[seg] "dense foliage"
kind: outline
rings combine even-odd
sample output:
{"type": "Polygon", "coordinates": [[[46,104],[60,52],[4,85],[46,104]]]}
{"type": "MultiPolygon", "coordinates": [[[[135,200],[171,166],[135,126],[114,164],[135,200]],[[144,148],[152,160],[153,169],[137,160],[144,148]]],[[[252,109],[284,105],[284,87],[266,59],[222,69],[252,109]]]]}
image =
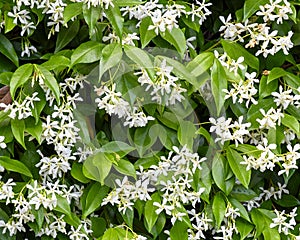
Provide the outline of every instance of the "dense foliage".
{"type": "Polygon", "coordinates": [[[300,174],[298,168],[300,156],[300,5],[299,1],[275,0],[200,0],[190,1],[154,0],[148,1],[128,0],[0,0],[0,239],[110,239],[170,239],[174,240],[195,239],[300,239],[300,174]]]}

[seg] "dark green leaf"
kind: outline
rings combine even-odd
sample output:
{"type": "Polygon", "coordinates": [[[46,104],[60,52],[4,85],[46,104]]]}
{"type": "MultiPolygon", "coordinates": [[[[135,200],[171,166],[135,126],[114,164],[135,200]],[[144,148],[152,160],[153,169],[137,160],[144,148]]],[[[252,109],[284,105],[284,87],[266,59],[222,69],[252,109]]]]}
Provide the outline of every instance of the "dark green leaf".
{"type": "Polygon", "coordinates": [[[122,17],[118,6],[114,5],[114,6],[109,5],[108,9],[104,9],[106,16],[110,23],[111,23],[112,27],[116,33],[119,37],[121,39],[122,39],[123,31],[123,23],[124,19],[122,17]]]}
{"type": "Polygon", "coordinates": [[[14,99],[15,93],[18,87],[19,87],[26,83],[30,78],[32,74],[33,70],[33,65],[28,63],[29,64],[25,64],[18,68],[13,74],[11,78],[10,85],[10,92],[13,99],[14,99]]]}
{"type": "Polygon", "coordinates": [[[97,42],[91,41],[90,41],[82,43],[78,48],[76,48],[71,57],[71,66],[74,66],[75,64],[82,63],[91,63],[100,60],[101,56],[102,49],[104,45],[97,42]]]}
{"type": "Polygon", "coordinates": [[[61,195],[56,195],[57,200],[57,204],[55,208],[54,209],[54,210],[64,214],[70,217],[71,217],[71,210],[70,205],[65,197],[59,196],[61,195]]]}
{"type": "Polygon", "coordinates": [[[246,0],[244,6],[244,17],[243,21],[244,21],[250,17],[258,10],[259,10],[259,7],[264,5],[265,4],[269,3],[269,0],[246,0]]]}
{"type": "Polygon", "coordinates": [[[300,201],[295,197],[291,195],[288,195],[284,194],[280,199],[276,200],[274,200],[276,204],[280,205],[280,206],[288,208],[291,207],[295,207],[300,205],[300,201]]]}
{"type": "Polygon", "coordinates": [[[12,132],[16,140],[21,144],[24,149],[26,149],[26,146],[24,140],[25,124],[24,120],[11,119],[11,126],[12,132]]]}
{"type": "Polygon", "coordinates": [[[276,67],[272,69],[269,74],[267,79],[267,83],[269,83],[274,80],[284,76],[286,75],[286,71],[284,69],[277,67],[276,67]]]}
{"type": "Polygon", "coordinates": [[[144,210],[145,222],[146,223],[145,225],[149,233],[155,224],[158,218],[158,216],[155,212],[155,210],[158,208],[152,204],[155,202],[156,202],[160,203],[161,201],[160,197],[158,193],[155,193],[151,195],[151,200],[146,201],[146,202],[144,210]]]}
{"type": "Polygon", "coordinates": [[[251,170],[247,171],[245,165],[239,164],[243,161],[244,161],[242,156],[236,151],[229,147],[228,146],[226,153],[227,159],[232,170],[235,175],[243,185],[244,185],[247,189],[251,178],[251,170]]]}
{"type": "Polygon", "coordinates": [[[6,170],[16,172],[22,174],[31,178],[33,177],[30,171],[21,161],[10,159],[9,157],[1,156],[0,157],[0,165],[4,167],[6,170]]]}
{"type": "Polygon", "coordinates": [[[79,22],[80,21],[76,20],[72,22],[70,26],[61,28],[58,34],[56,42],[55,53],[56,53],[62,49],[70,43],[76,36],[79,31],[79,22]]]}
{"type": "Polygon", "coordinates": [[[82,168],[83,168],[82,164],[75,162],[72,164],[71,173],[72,177],[77,180],[83,183],[88,183],[90,180],[84,176],[82,168]]]}
{"type": "Polygon", "coordinates": [[[217,192],[215,196],[214,197],[212,207],[213,213],[216,223],[217,227],[219,228],[224,218],[226,211],[226,203],[223,196],[221,192],[217,192]]]}
{"type": "Polygon", "coordinates": [[[89,190],[86,197],[84,206],[83,211],[83,218],[85,218],[90,214],[96,210],[97,208],[101,206],[102,201],[107,194],[109,190],[109,187],[105,186],[101,186],[100,183],[96,182],[94,183],[93,183],[92,187],[87,190],[89,190]]]}
{"type": "Polygon", "coordinates": [[[81,2],[77,2],[75,3],[71,3],[67,5],[64,9],[63,18],[64,16],[64,22],[66,23],[74,17],[75,17],[80,14],[82,13],[82,9],[83,3],[81,2]]]}
{"type": "Polygon", "coordinates": [[[188,226],[182,220],[182,222],[177,220],[173,226],[170,231],[170,236],[171,240],[188,240],[188,234],[187,230],[188,226]]]}
{"type": "Polygon", "coordinates": [[[223,89],[227,89],[227,81],[225,72],[223,67],[219,61],[220,60],[215,60],[212,68],[211,77],[211,85],[212,93],[214,97],[215,102],[218,116],[224,106],[225,99],[225,95],[226,95],[223,89]]]}
{"type": "Polygon", "coordinates": [[[4,55],[9,59],[18,67],[19,65],[18,57],[12,44],[3,34],[0,34],[0,52],[4,55]]]}
{"type": "Polygon", "coordinates": [[[300,126],[298,121],[297,118],[291,115],[284,113],[284,117],[281,120],[282,124],[287,127],[293,130],[296,134],[300,134],[300,126]]]}
{"type": "Polygon", "coordinates": [[[102,11],[100,7],[101,6],[96,7],[92,6],[88,7],[88,4],[83,4],[82,8],[83,12],[84,19],[85,21],[88,25],[89,29],[89,33],[90,37],[95,33],[96,24],[100,17],[101,17],[101,13],[102,11]]]}
{"type": "Polygon", "coordinates": [[[48,61],[42,64],[42,66],[46,68],[50,71],[60,67],[66,68],[64,67],[69,67],[70,63],[70,59],[64,56],[58,55],[53,55],[48,61]]]}
{"type": "Polygon", "coordinates": [[[153,24],[150,16],[147,17],[142,19],[141,22],[139,30],[140,32],[140,36],[142,47],[143,48],[148,45],[151,40],[155,37],[156,37],[156,34],[154,30],[148,30],[149,26],[153,24]]]}

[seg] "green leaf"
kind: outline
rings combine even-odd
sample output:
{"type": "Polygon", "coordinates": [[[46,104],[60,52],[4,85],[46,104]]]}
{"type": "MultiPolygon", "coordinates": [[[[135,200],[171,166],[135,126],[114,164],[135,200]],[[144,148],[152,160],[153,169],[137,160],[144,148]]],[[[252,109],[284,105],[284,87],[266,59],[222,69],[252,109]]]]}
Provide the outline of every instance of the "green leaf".
{"type": "Polygon", "coordinates": [[[109,153],[115,153],[119,155],[120,157],[121,158],[128,154],[130,152],[134,150],[135,150],[135,148],[131,146],[124,142],[118,141],[112,141],[104,145],[100,148],[101,151],[109,153]]]}
{"type": "Polygon", "coordinates": [[[239,209],[239,214],[240,212],[241,217],[249,222],[251,222],[247,211],[245,208],[237,199],[230,197],[229,200],[233,207],[239,209]]]}
{"type": "Polygon", "coordinates": [[[221,110],[224,106],[225,99],[225,95],[226,95],[224,91],[221,90],[226,89],[227,89],[227,81],[225,72],[223,67],[219,61],[219,60],[216,59],[214,62],[212,69],[211,76],[211,85],[212,93],[214,97],[215,102],[217,111],[217,115],[219,115],[221,111],[221,110]]]}
{"type": "Polygon", "coordinates": [[[231,192],[233,186],[226,184],[226,181],[232,176],[232,172],[229,167],[229,165],[227,161],[224,156],[218,153],[214,156],[212,166],[212,175],[215,182],[218,187],[227,195],[231,192]]]}
{"type": "Polygon", "coordinates": [[[287,127],[293,130],[296,134],[300,134],[300,126],[298,121],[297,118],[291,115],[284,113],[284,117],[281,120],[282,124],[287,127]]]}
{"type": "Polygon", "coordinates": [[[104,218],[100,217],[91,217],[92,227],[92,231],[93,231],[92,235],[97,238],[103,235],[106,229],[106,220],[104,218]]]}
{"type": "Polygon", "coordinates": [[[122,217],[123,218],[125,223],[131,228],[133,228],[133,227],[134,211],[128,208],[128,210],[127,208],[124,215],[122,211],[121,213],[122,217]]]}
{"type": "Polygon", "coordinates": [[[108,228],[110,229],[107,229],[102,237],[102,239],[100,240],[119,240],[118,231],[117,233],[116,229],[112,228],[108,228]]]}
{"type": "Polygon", "coordinates": [[[270,2],[268,1],[270,0],[246,0],[244,6],[244,16],[243,21],[245,21],[255,13],[255,12],[259,10],[259,7],[264,5],[270,2]]]}
{"type": "Polygon", "coordinates": [[[111,24],[113,29],[119,37],[121,39],[122,39],[123,31],[123,24],[124,20],[122,17],[118,6],[114,5],[114,6],[109,5],[108,9],[104,9],[104,13],[105,12],[107,18],[111,24]]]}
{"type": "Polygon", "coordinates": [[[101,17],[101,13],[102,11],[100,7],[101,6],[96,7],[92,6],[88,7],[88,4],[83,4],[82,8],[83,12],[84,19],[87,24],[89,28],[89,32],[90,38],[95,32],[96,24],[100,17],[101,17]]]}
{"type": "Polygon", "coordinates": [[[146,229],[150,232],[153,227],[155,224],[158,218],[158,216],[155,212],[155,210],[158,208],[152,204],[155,202],[156,202],[160,203],[161,201],[160,197],[158,193],[155,193],[151,195],[151,200],[146,201],[146,202],[144,210],[144,215],[146,224],[145,225],[146,229]]]}
{"type": "Polygon", "coordinates": [[[18,57],[12,44],[3,34],[0,34],[0,53],[1,53],[7,57],[9,59],[18,67],[19,65],[18,57]]]}
{"type": "Polygon", "coordinates": [[[100,81],[103,74],[109,69],[117,65],[121,60],[123,55],[121,45],[117,43],[113,43],[105,46],[102,51],[102,55],[100,60],[99,71],[99,81],[100,81]]]}
{"type": "Polygon", "coordinates": [[[114,0],[114,4],[115,2],[119,7],[134,6],[144,3],[145,3],[145,1],[137,0],[114,0]]]}
{"type": "Polygon", "coordinates": [[[4,167],[6,170],[16,172],[31,178],[33,177],[29,169],[21,162],[17,160],[10,159],[9,157],[4,156],[0,156],[0,165],[4,167]]]}
{"type": "Polygon", "coordinates": [[[101,185],[104,185],[104,181],[107,176],[109,173],[112,166],[112,163],[108,155],[102,152],[98,152],[90,156],[84,161],[83,168],[83,174],[88,178],[92,179],[101,183],[101,185]]]}
{"type": "Polygon", "coordinates": [[[59,106],[60,102],[60,88],[57,82],[57,81],[51,72],[44,67],[40,65],[36,65],[35,63],[35,68],[42,74],[43,78],[44,81],[46,85],[53,93],[55,97],[58,104],[59,106]]]}
{"type": "Polygon", "coordinates": [[[28,81],[32,74],[33,70],[33,65],[28,63],[29,64],[25,64],[18,68],[13,74],[11,78],[10,85],[10,91],[12,98],[13,99],[14,99],[15,93],[18,87],[22,86],[24,84],[28,81]]]}
{"type": "Polygon", "coordinates": [[[234,150],[230,147],[229,146],[226,150],[226,155],[230,166],[232,170],[235,175],[239,180],[242,183],[243,187],[244,185],[247,189],[251,178],[251,170],[247,171],[245,165],[239,164],[243,161],[244,161],[242,156],[236,151],[234,150]]]}
{"type": "Polygon", "coordinates": [[[284,69],[277,67],[274,68],[273,67],[269,74],[267,79],[267,83],[269,83],[274,80],[284,76],[286,75],[286,71],[284,69]]]}
{"type": "Polygon", "coordinates": [[[267,78],[266,76],[262,76],[262,77],[259,84],[259,98],[263,98],[271,95],[273,91],[274,92],[275,92],[278,86],[278,81],[269,82],[268,84],[267,78]]]}
{"type": "Polygon", "coordinates": [[[17,141],[21,144],[24,149],[26,149],[26,146],[24,140],[25,124],[24,120],[11,119],[11,128],[14,136],[17,141]]]}
{"type": "Polygon", "coordinates": [[[264,239],[281,240],[280,235],[277,229],[275,228],[270,228],[270,224],[272,223],[272,218],[275,218],[276,216],[275,214],[268,210],[264,209],[252,209],[251,214],[251,218],[256,227],[256,237],[260,236],[262,232],[264,236],[264,239]]]}
{"type": "Polygon", "coordinates": [[[126,55],[134,62],[140,67],[145,69],[147,72],[150,78],[153,80],[155,75],[153,63],[148,54],[144,51],[136,47],[128,45],[125,45],[124,48],[126,55]]]}
{"type": "Polygon", "coordinates": [[[286,208],[299,206],[300,205],[300,201],[295,197],[292,195],[288,195],[284,194],[280,199],[276,200],[274,200],[277,205],[278,203],[278,205],[286,208]]]}
{"type": "Polygon", "coordinates": [[[89,124],[87,123],[88,119],[88,118],[77,109],[74,109],[73,111],[74,117],[77,121],[77,125],[78,124],[80,129],[79,134],[79,135],[84,143],[87,144],[89,144],[91,140],[89,129],[89,124]]]}
{"type": "Polygon", "coordinates": [[[178,139],[181,145],[184,146],[186,145],[188,149],[189,148],[191,151],[193,148],[194,138],[197,130],[193,122],[189,121],[183,121],[185,120],[181,121],[178,129],[178,139]]]}
{"type": "Polygon", "coordinates": [[[71,215],[71,210],[70,205],[65,197],[59,196],[61,195],[56,195],[57,200],[57,204],[55,208],[54,209],[54,210],[64,214],[70,217],[71,217],[72,213],[71,215]]]}
{"type": "Polygon", "coordinates": [[[39,119],[37,123],[35,121],[33,118],[28,118],[26,119],[25,120],[25,131],[27,132],[37,140],[40,145],[41,143],[41,138],[43,130],[42,123],[43,122],[39,119]]]}
{"type": "Polygon", "coordinates": [[[205,52],[198,55],[190,62],[189,62],[187,66],[186,65],[187,70],[191,72],[191,74],[197,77],[201,75],[207,71],[213,64],[215,58],[213,53],[209,52],[205,52]]]}
{"type": "Polygon", "coordinates": [[[0,84],[5,85],[10,85],[10,83],[13,73],[11,72],[4,72],[0,74],[0,84]]]}
{"type": "Polygon", "coordinates": [[[156,34],[154,30],[148,30],[149,26],[152,24],[153,24],[150,16],[146,16],[148,17],[142,19],[140,25],[139,32],[140,30],[140,36],[142,47],[143,48],[148,45],[151,40],[155,37],[156,37],[156,34]]]}
{"type": "Polygon", "coordinates": [[[243,219],[239,218],[238,218],[234,221],[236,222],[236,226],[241,237],[240,240],[242,240],[246,238],[252,231],[254,227],[254,226],[247,221],[243,219]]]}
{"type": "Polygon", "coordinates": [[[230,57],[236,60],[240,57],[244,57],[244,59],[245,63],[254,69],[258,71],[259,69],[259,59],[250,53],[244,48],[239,44],[235,42],[227,40],[223,40],[222,38],[221,42],[222,46],[223,46],[224,50],[228,55],[230,57]]]}
{"type": "Polygon", "coordinates": [[[125,175],[130,176],[136,178],[136,172],[133,164],[127,160],[121,159],[119,160],[117,165],[114,165],[114,168],[119,172],[125,175]]]}
{"type": "Polygon", "coordinates": [[[253,190],[245,188],[245,187],[241,185],[237,185],[235,186],[234,186],[230,194],[232,197],[241,202],[244,202],[249,201],[257,197],[257,195],[253,190]]]}
{"type": "Polygon", "coordinates": [[[170,236],[171,240],[188,240],[188,233],[187,229],[188,227],[186,223],[182,221],[182,222],[177,220],[173,226],[170,231],[170,236]]]}
{"type": "Polygon", "coordinates": [[[73,162],[71,170],[71,176],[75,179],[83,183],[88,183],[90,180],[84,176],[82,168],[83,168],[82,164],[75,162],[73,162]]]}
{"type": "Polygon", "coordinates": [[[79,31],[79,29],[80,25],[78,20],[74,20],[69,27],[62,27],[58,33],[55,50],[54,52],[56,53],[62,49],[70,43],[76,36],[79,31]]]}
{"type": "Polygon", "coordinates": [[[226,203],[223,196],[221,192],[217,192],[215,196],[214,197],[212,207],[213,214],[216,222],[216,224],[218,228],[220,227],[225,215],[226,211],[226,203]]]}
{"type": "Polygon", "coordinates": [[[64,18],[64,22],[66,23],[74,17],[75,17],[80,14],[82,13],[82,8],[83,4],[82,2],[78,2],[76,3],[71,3],[67,5],[64,9],[63,18],[64,18]]]}
{"type": "Polygon", "coordinates": [[[4,19],[5,33],[7,33],[14,29],[15,26],[18,26],[13,22],[14,20],[14,19],[8,16],[8,12],[10,11],[5,11],[4,14],[4,19]]]}
{"type": "Polygon", "coordinates": [[[182,58],[186,50],[186,40],[183,31],[179,28],[173,27],[171,31],[170,31],[167,29],[163,34],[162,32],[160,33],[161,37],[167,41],[172,45],[174,46],[181,56],[182,58]]]}
{"type": "Polygon", "coordinates": [[[38,210],[32,209],[31,210],[35,218],[35,222],[36,222],[38,227],[37,231],[40,231],[43,225],[45,214],[45,212],[43,211],[45,211],[43,207],[40,207],[38,210]]]}
{"type": "Polygon", "coordinates": [[[109,190],[109,187],[105,186],[101,186],[100,183],[96,182],[92,184],[91,188],[88,189],[88,191],[87,195],[85,199],[85,203],[83,206],[83,217],[84,219],[90,214],[94,212],[97,208],[101,206],[102,201],[107,194],[109,190]]]}
{"type": "Polygon", "coordinates": [[[76,48],[71,57],[71,66],[74,66],[75,64],[82,63],[91,63],[100,60],[101,56],[102,49],[104,45],[97,42],[92,41],[88,41],[88,42],[83,43],[77,48],[76,48]]]}

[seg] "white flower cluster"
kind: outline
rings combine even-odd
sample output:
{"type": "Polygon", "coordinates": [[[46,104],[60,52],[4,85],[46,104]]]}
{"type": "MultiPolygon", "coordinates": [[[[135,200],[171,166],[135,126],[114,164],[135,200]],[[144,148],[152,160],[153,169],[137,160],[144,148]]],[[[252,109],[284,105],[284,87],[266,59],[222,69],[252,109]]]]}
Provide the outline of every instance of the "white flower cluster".
{"type": "MultiPolygon", "coordinates": [[[[128,45],[135,46],[134,40],[140,40],[140,39],[137,35],[137,33],[124,33],[122,37],[122,45],[128,45]]],[[[109,41],[111,43],[120,43],[120,39],[119,36],[116,35],[115,32],[111,32],[113,33],[109,33],[108,36],[103,36],[102,41],[103,39],[103,42],[109,41]]]]}
{"type": "Polygon", "coordinates": [[[270,21],[274,21],[277,19],[278,24],[282,23],[282,19],[288,19],[289,17],[287,14],[293,13],[287,0],[276,0],[275,2],[271,1],[269,2],[271,3],[260,7],[261,11],[257,11],[258,16],[264,15],[264,23],[249,23],[249,20],[246,20],[245,23],[232,23],[231,20],[232,18],[230,14],[226,19],[222,16],[219,18],[224,25],[220,27],[219,31],[221,32],[225,39],[236,40],[244,42],[246,37],[250,36],[248,43],[244,46],[247,48],[252,48],[259,45],[260,49],[256,52],[256,56],[262,54],[266,58],[269,54],[273,55],[281,50],[287,55],[290,48],[294,47],[291,38],[294,32],[289,31],[287,36],[278,36],[278,30],[271,31],[271,29],[268,25],[270,21]],[[283,2],[283,5],[278,4],[283,2]],[[273,14],[275,12],[278,14],[273,14]]]}
{"type": "Polygon", "coordinates": [[[212,227],[211,222],[212,224],[213,220],[207,217],[207,215],[203,212],[196,212],[195,209],[192,209],[187,211],[188,212],[193,229],[189,228],[188,231],[189,235],[188,239],[194,240],[201,239],[206,239],[204,232],[208,231],[212,227]]]}
{"type": "Polygon", "coordinates": [[[129,19],[135,18],[135,19],[139,20],[138,27],[142,20],[147,17],[151,17],[152,25],[149,26],[148,30],[154,30],[157,35],[161,32],[164,33],[168,29],[170,32],[174,27],[178,28],[178,20],[183,14],[187,16],[191,15],[193,22],[197,20],[200,25],[206,20],[207,16],[211,14],[211,11],[207,8],[213,4],[211,3],[205,3],[205,0],[201,2],[196,0],[196,4],[192,3],[191,5],[191,9],[189,9],[185,6],[172,2],[168,5],[159,4],[157,0],[151,0],[143,4],[138,5],[131,7],[125,7],[120,10],[124,12],[123,15],[129,14],[129,19]]]}
{"type": "Polygon", "coordinates": [[[272,221],[274,221],[270,224],[270,228],[273,228],[278,227],[278,232],[281,233],[285,233],[283,234],[288,235],[290,234],[290,230],[294,230],[295,225],[297,224],[295,218],[297,215],[296,210],[297,212],[297,207],[296,207],[289,213],[285,213],[285,209],[281,212],[276,209],[274,210],[276,215],[276,218],[273,218],[272,221]]]}
{"type": "Polygon", "coordinates": [[[215,50],[214,53],[215,57],[218,59],[222,66],[226,67],[229,71],[230,72],[234,72],[235,76],[236,75],[238,74],[238,70],[244,70],[245,68],[244,61],[244,57],[242,56],[235,60],[229,57],[225,51],[223,54],[219,54],[219,52],[215,50]]]}
{"type": "Polygon", "coordinates": [[[152,96],[151,100],[155,101],[159,104],[165,104],[166,106],[173,105],[178,101],[179,102],[185,98],[182,93],[186,92],[186,89],[182,88],[180,84],[176,83],[180,78],[171,75],[173,68],[172,66],[167,66],[165,58],[161,63],[159,68],[157,67],[155,79],[152,81],[147,72],[143,69],[139,72],[135,73],[135,75],[140,75],[138,81],[142,86],[146,84],[146,91],[151,90],[150,95],[152,96]]]}
{"type": "Polygon", "coordinates": [[[280,107],[275,110],[272,106],[267,112],[263,109],[260,109],[260,111],[263,116],[263,118],[261,119],[256,119],[256,121],[260,124],[259,128],[264,129],[276,128],[276,125],[280,126],[281,122],[281,120],[284,116],[283,112],[282,114],[280,107]]]}
{"type": "Polygon", "coordinates": [[[68,78],[60,84],[62,94],[65,98],[60,106],[54,103],[54,97],[50,95],[46,98],[50,103],[51,107],[53,104],[53,113],[47,116],[45,120],[42,124],[43,129],[42,138],[44,140],[49,144],[53,144],[57,155],[52,155],[51,157],[45,156],[40,152],[41,160],[36,166],[40,168],[39,172],[44,179],[50,177],[55,179],[62,176],[65,173],[71,169],[69,161],[72,160],[76,160],[76,158],[72,152],[72,147],[74,147],[77,141],[80,140],[79,133],[80,129],[76,127],[76,120],[74,119],[73,112],[76,107],[76,103],[84,100],[76,93],[72,96],[68,94],[68,91],[73,92],[78,88],[82,88],[86,78],[80,75],[68,78]]]}
{"type": "Polygon", "coordinates": [[[256,15],[261,16],[263,16],[264,23],[269,21],[274,22],[276,19],[277,24],[282,24],[283,22],[283,20],[287,20],[289,19],[289,15],[293,14],[293,11],[292,11],[290,2],[286,0],[272,0],[267,4],[259,6],[260,10],[260,11],[257,12],[256,15]]]}
{"type": "Polygon", "coordinates": [[[91,6],[95,7],[99,6],[103,8],[103,7],[108,10],[109,6],[114,7],[113,0],[70,0],[73,2],[82,2],[86,4],[87,4],[88,8],[92,7],[91,6]]]}
{"type": "MultiPolygon", "coordinates": [[[[292,89],[290,89],[283,91],[283,88],[280,84],[279,88],[279,92],[272,92],[272,96],[274,97],[274,101],[278,107],[281,107],[284,111],[287,107],[288,109],[288,106],[293,105],[299,108],[300,106],[300,101],[299,103],[300,98],[300,94],[296,94],[294,95],[290,94],[292,93],[292,89]]],[[[300,93],[300,88],[299,88],[296,90],[300,93]]]]}
{"type": "Polygon", "coordinates": [[[232,87],[229,92],[227,89],[223,89],[223,92],[227,93],[226,94],[225,99],[232,98],[233,104],[237,103],[237,98],[239,103],[243,103],[245,99],[246,103],[246,107],[249,107],[249,103],[257,104],[258,103],[255,99],[254,97],[258,91],[254,84],[259,82],[259,80],[255,78],[257,73],[253,72],[251,74],[247,72],[246,72],[245,74],[246,80],[240,80],[237,84],[236,82],[232,83],[232,87]]]}
{"type": "Polygon", "coordinates": [[[26,96],[25,99],[20,100],[18,101],[16,100],[12,102],[13,103],[7,105],[4,103],[0,103],[0,108],[3,108],[3,111],[6,112],[10,112],[8,116],[12,119],[16,119],[17,118],[18,120],[25,119],[31,116],[33,116],[33,113],[32,113],[34,109],[35,108],[34,103],[40,101],[40,98],[36,96],[39,94],[36,92],[35,92],[31,95],[33,96],[26,96]]]}
{"type": "Polygon", "coordinates": [[[224,225],[221,226],[219,230],[216,231],[217,234],[221,234],[221,236],[217,236],[213,238],[215,239],[230,240],[233,238],[233,234],[236,233],[238,233],[238,230],[236,226],[235,219],[240,216],[239,209],[237,208],[233,208],[233,206],[229,203],[228,203],[224,217],[224,225]]]}
{"type": "Polygon", "coordinates": [[[69,188],[65,185],[59,184],[59,181],[54,183],[48,182],[44,185],[40,184],[35,180],[25,185],[22,191],[17,194],[14,193],[12,188],[16,185],[11,178],[5,183],[1,182],[0,197],[1,200],[6,199],[6,204],[10,203],[14,205],[14,212],[7,222],[0,220],[0,226],[4,235],[8,230],[11,237],[12,236],[21,231],[25,232],[25,224],[36,220],[33,211],[37,211],[43,206],[44,211],[49,210],[45,215],[45,220],[41,229],[36,235],[39,236],[46,235],[55,238],[57,237],[58,232],[66,233],[66,223],[63,219],[64,215],[58,217],[51,212],[57,205],[57,195],[66,198],[70,205],[72,199],[78,202],[81,194],[77,185],[73,185],[69,188]],[[26,197],[23,192],[24,189],[28,189],[26,197]]]}
{"type": "Polygon", "coordinates": [[[249,156],[243,154],[244,161],[240,163],[247,165],[247,170],[254,169],[258,169],[262,172],[266,171],[267,169],[271,170],[275,167],[275,163],[280,163],[282,169],[278,173],[278,175],[286,174],[288,177],[290,169],[298,169],[297,160],[300,159],[300,154],[299,152],[300,148],[300,144],[295,144],[297,145],[292,146],[288,143],[287,148],[288,152],[282,155],[278,155],[274,154],[272,150],[274,150],[277,148],[276,144],[268,144],[268,140],[266,138],[262,138],[263,145],[260,144],[256,147],[258,151],[262,151],[258,158],[250,154],[249,156]]]}
{"type": "Polygon", "coordinates": [[[216,142],[221,141],[221,144],[224,144],[225,141],[234,140],[237,147],[239,143],[243,144],[244,140],[244,137],[249,135],[249,131],[248,129],[251,125],[251,123],[242,123],[243,121],[243,116],[240,116],[238,120],[232,123],[232,119],[230,118],[226,119],[225,117],[220,117],[216,119],[212,118],[213,117],[209,118],[209,122],[210,121],[212,125],[210,128],[210,132],[215,132],[217,136],[215,140],[216,142]]]}
{"type": "Polygon", "coordinates": [[[256,197],[250,200],[245,202],[244,204],[249,212],[251,209],[260,207],[261,203],[263,203],[263,202],[273,198],[276,200],[278,200],[282,198],[282,194],[289,194],[289,191],[285,188],[287,187],[286,184],[281,185],[280,181],[276,184],[278,185],[275,189],[272,185],[270,188],[271,189],[265,189],[262,187],[259,188],[262,192],[256,197]]]}
{"type": "Polygon", "coordinates": [[[200,159],[197,153],[191,153],[185,146],[180,150],[174,146],[168,157],[162,156],[161,159],[157,165],[152,165],[149,169],[144,171],[143,168],[136,172],[138,177],[139,177],[136,183],[131,183],[126,176],[123,178],[122,183],[118,178],[116,181],[117,186],[115,190],[111,191],[107,197],[103,200],[102,205],[110,203],[113,205],[118,205],[119,211],[125,213],[127,209],[131,209],[131,211],[135,201],[139,199],[144,201],[151,200],[149,193],[155,190],[154,186],[160,189],[162,196],[162,202],[154,202],[153,205],[157,207],[156,214],[160,214],[163,210],[167,215],[171,216],[171,221],[173,225],[177,219],[178,220],[182,221],[182,217],[187,216],[186,212],[182,212],[182,204],[186,204],[191,203],[195,208],[195,204],[201,201],[200,198],[205,189],[198,186],[196,188],[198,189],[192,189],[191,183],[195,172],[202,169],[200,165],[207,158],[202,158],[200,159]]]}
{"type": "Polygon", "coordinates": [[[155,119],[151,116],[148,116],[140,109],[135,106],[131,108],[129,102],[128,102],[122,98],[122,92],[116,92],[116,84],[112,84],[110,90],[105,84],[99,88],[95,87],[95,91],[99,97],[94,100],[98,105],[98,109],[104,109],[111,117],[113,114],[118,116],[118,118],[125,118],[124,126],[129,126],[129,128],[136,127],[143,127],[147,125],[148,121],[155,119]]]}

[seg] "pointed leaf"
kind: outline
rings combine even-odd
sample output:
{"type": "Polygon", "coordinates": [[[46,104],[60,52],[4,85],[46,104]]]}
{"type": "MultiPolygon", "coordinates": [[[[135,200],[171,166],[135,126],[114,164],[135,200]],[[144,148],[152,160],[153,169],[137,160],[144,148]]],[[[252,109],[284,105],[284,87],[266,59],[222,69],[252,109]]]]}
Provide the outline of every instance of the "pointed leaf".
{"type": "Polygon", "coordinates": [[[33,177],[30,171],[26,166],[25,164],[20,161],[11,159],[8,157],[4,156],[0,156],[0,166],[3,166],[6,170],[16,172],[22,174],[31,178],[33,177]]]}
{"type": "Polygon", "coordinates": [[[21,86],[27,82],[31,76],[33,71],[33,65],[31,64],[24,64],[15,71],[12,76],[10,83],[10,92],[13,100],[14,98],[15,93],[17,89],[17,88],[21,86]]]}
{"type": "Polygon", "coordinates": [[[19,65],[18,57],[12,44],[3,34],[0,34],[0,52],[13,62],[15,65],[16,66],[18,67],[19,65]]]}

